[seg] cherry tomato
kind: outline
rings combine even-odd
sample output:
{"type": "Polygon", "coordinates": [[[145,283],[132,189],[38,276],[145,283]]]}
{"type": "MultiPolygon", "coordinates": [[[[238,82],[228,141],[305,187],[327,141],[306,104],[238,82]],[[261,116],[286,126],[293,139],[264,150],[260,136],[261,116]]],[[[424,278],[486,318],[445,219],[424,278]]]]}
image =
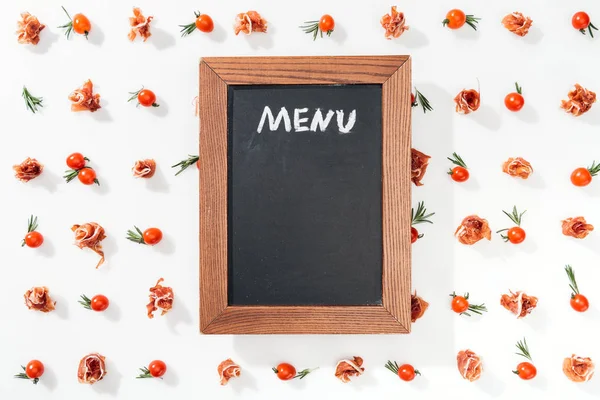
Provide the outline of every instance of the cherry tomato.
{"type": "Polygon", "coordinates": [[[577,295],[572,296],[570,302],[571,306],[575,311],[580,312],[584,312],[589,308],[589,304],[588,300],[585,296],[580,294],[575,294],[577,295]]]}
{"type": "Polygon", "coordinates": [[[590,18],[588,14],[584,12],[580,11],[580,12],[575,13],[572,18],[572,25],[575,29],[580,30],[587,29],[590,24],[590,18]]]}
{"type": "Polygon", "coordinates": [[[78,174],[78,178],[80,182],[86,185],[91,185],[95,183],[96,177],[96,172],[91,168],[84,168],[79,170],[78,174]]]}
{"type": "Polygon", "coordinates": [[[197,169],[200,169],[200,164],[199,159],[196,163],[197,169]]]}
{"type": "Polygon", "coordinates": [[[510,242],[514,244],[518,244],[523,242],[526,238],[526,234],[524,230],[520,227],[516,226],[517,227],[510,228],[507,233],[507,236],[510,242]]]}
{"type": "Polygon", "coordinates": [[[84,168],[86,163],[85,157],[80,153],[71,153],[73,154],[69,155],[66,161],[67,166],[72,169],[77,170],[84,168]]]}
{"type": "Polygon", "coordinates": [[[419,372],[415,370],[413,366],[408,364],[403,364],[405,365],[401,365],[398,369],[398,375],[402,381],[412,381],[418,373],[419,372]]]}
{"type": "Polygon", "coordinates": [[[334,30],[335,24],[334,20],[331,16],[326,14],[322,16],[319,22],[319,29],[323,32],[330,32],[334,30]]]}
{"type": "Polygon", "coordinates": [[[196,19],[195,23],[196,27],[199,31],[207,33],[212,32],[214,28],[214,24],[212,18],[206,14],[202,14],[196,19]]]}
{"type": "Polygon", "coordinates": [[[41,246],[44,240],[44,239],[42,234],[36,231],[32,231],[27,234],[24,239],[26,245],[31,248],[36,248],[41,246]]]}
{"type": "Polygon", "coordinates": [[[293,379],[296,375],[296,371],[295,367],[288,363],[280,363],[276,368],[277,372],[276,373],[279,379],[282,380],[289,380],[293,379]]]}
{"type": "Polygon", "coordinates": [[[450,174],[452,179],[457,182],[463,182],[469,179],[469,173],[467,169],[463,167],[459,166],[457,166],[452,169],[452,173],[450,174]]]}
{"type": "Polygon", "coordinates": [[[419,233],[417,229],[413,227],[411,227],[411,243],[415,243],[418,239],[419,233]]]}
{"type": "Polygon", "coordinates": [[[524,105],[524,99],[522,95],[516,92],[512,92],[514,93],[511,93],[506,96],[504,101],[506,106],[508,110],[515,112],[521,110],[524,105]]]}
{"type": "Polygon", "coordinates": [[[469,301],[462,296],[456,296],[452,299],[451,306],[453,311],[457,313],[462,313],[468,310],[469,306],[469,301]]]}
{"type": "Polygon", "coordinates": [[[73,29],[76,33],[85,35],[87,36],[91,30],[91,24],[89,20],[85,15],[79,13],[74,15],[72,25],[73,23],[73,29]]]}
{"type": "Polygon", "coordinates": [[[28,378],[33,379],[39,378],[43,375],[44,371],[44,367],[43,363],[38,360],[32,360],[26,365],[25,372],[28,378]]]}
{"type": "Polygon", "coordinates": [[[532,379],[537,375],[537,371],[536,367],[532,364],[528,362],[523,362],[517,365],[516,373],[520,378],[524,380],[528,380],[532,379]]]}
{"type": "Polygon", "coordinates": [[[91,299],[91,303],[90,305],[92,310],[99,312],[103,311],[107,309],[109,305],[109,301],[107,297],[103,295],[96,295],[91,299]]]}
{"type": "Polygon", "coordinates": [[[153,91],[145,89],[141,89],[143,90],[140,90],[137,97],[139,104],[145,107],[157,106],[156,101],[156,96],[153,91]]]}
{"type": "Polygon", "coordinates": [[[453,9],[448,12],[446,16],[445,22],[447,27],[451,29],[458,29],[465,25],[466,17],[465,13],[461,10],[457,9],[453,9]]]}
{"type": "Polygon", "coordinates": [[[153,360],[149,365],[148,370],[150,371],[150,375],[152,375],[152,377],[157,378],[161,377],[166,373],[167,367],[165,363],[163,361],[159,360],[153,360]]]}
{"type": "Polygon", "coordinates": [[[150,245],[155,245],[161,241],[163,236],[162,232],[160,229],[156,228],[147,228],[143,233],[143,239],[145,244],[150,245]]]}
{"type": "Polygon", "coordinates": [[[583,187],[583,186],[587,186],[592,180],[592,176],[590,172],[585,168],[576,168],[572,173],[570,178],[572,183],[576,186],[583,187]]]}
{"type": "Polygon", "coordinates": [[[412,92],[411,95],[411,104],[412,106],[415,102],[416,101],[415,96],[412,92]]]}

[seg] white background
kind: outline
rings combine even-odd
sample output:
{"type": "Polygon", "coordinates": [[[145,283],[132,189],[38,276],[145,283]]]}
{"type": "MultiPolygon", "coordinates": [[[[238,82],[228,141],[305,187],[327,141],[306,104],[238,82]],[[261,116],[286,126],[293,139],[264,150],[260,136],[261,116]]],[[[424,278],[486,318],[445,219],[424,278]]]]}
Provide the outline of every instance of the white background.
{"type": "Polygon", "coordinates": [[[16,1],[4,3],[0,19],[0,46],[2,50],[0,180],[3,193],[0,230],[3,323],[0,332],[0,398],[25,399],[183,398],[304,399],[331,395],[346,399],[397,397],[481,399],[490,398],[597,398],[600,392],[600,375],[587,384],[572,384],[561,372],[562,359],[574,353],[600,361],[600,310],[599,232],[581,241],[562,236],[560,219],[582,215],[600,228],[600,181],[582,190],[569,184],[570,171],[599,159],[600,104],[583,117],[573,118],[558,107],[575,82],[600,92],[599,57],[600,31],[594,41],[570,26],[572,13],[586,9],[600,28],[600,4],[594,0],[560,1],[404,1],[397,4],[405,12],[410,30],[396,41],[385,41],[379,20],[393,4],[379,0],[362,2],[307,0],[297,3],[271,0],[194,2],[137,0],[145,15],[154,15],[151,38],[145,43],[127,41],[128,21],[133,4],[119,1],[16,1]],[[411,54],[414,84],[428,97],[436,111],[424,115],[420,109],[413,109],[413,146],[433,157],[422,187],[413,190],[413,203],[425,199],[428,210],[436,212],[434,225],[419,227],[426,236],[413,247],[413,286],[432,306],[407,336],[200,336],[198,324],[198,172],[194,167],[175,178],[170,165],[198,151],[198,125],[192,102],[198,91],[198,63],[201,56],[268,55],[341,55],[411,54]],[[451,236],[463,217],[475,213],[488,219],[494,231],[509,226],[510,221],[501,213],[514,205],[527,210],[523,223],[529,237],[520,247],[506,244],[495,234],[492,241],[469,247],[461,245],[451,236]],[[106,264],[96,271],[97,255],[74,247],[71,224],[98,221],[106,230],[106,264]],[[91,159],[102,185],[90,187],[62,181],[66,155],[77,150],[91,159]],[[145,312],[148,290],[160,276],[175,290],[175,308],[166,317],[149,320],[145,312]],[[80,357],[97,350],[108,358],[107,379],[91,387],[77,383],[76,372],[80,357]],[[512,288],[540,297],[539,307],[526,320],[517,320],[499,305],[499,297],[512,288]],[[102,110],[96,113],[71,113],[67,95],[90,77],[102,99],[102,110]],[[22,10],[31,12],[47,25],[38,48],[18,44],[13,30],[22,10]],[[269,21],[269,33],[235,37],[231,26],[235,14],[255,8],[269,21]],[[476,384],[464,381],[456,371],[456,352],[470,347],[484,358],[484,375],[476,384]],[[470,291],[473,302],[486,302],[490,312],[480,318],[459,317],[450,311],[448,293],[470,291]],[[526,336],[539,373],[535,381],[523,382],[510,372],[521,360],[514,354],[516,341],[526,336]],[[48,285],[58,309],[46,315],[25,309],[22,294],[33,285],[48,285]],[[83,12],[93,21],[89,41],[77,36],[67,41],[57,26],[66,22],[61,3],[73,14],[83,12]],[[337,27],[332,37],[314,42],[297,27],[304,21],[315,19],[326,12],[335,17],[337,27]],[[465,116],[455,114],[452,99],[460,89],[476,87],[479,78],[483,104],[477,113],[465,116]],[[364,357],[366,374],[345,386],[332,375],[337,360],[355,355],[364,357]],[[592,302],[589,312],[579,315],[570,309],[568,281],[563,269],[567,262],[574,266],[581,290],[592,302]],[[479,31],[443,29],[440,21],[453,6],[482,18],[479,31]],[[165,232],[164,242],[152,249],[126,241],[125,232],[135,224],[142,228],[157,226],[165,232]],[[521,39],[501,27],[501,17],[518,9],[535,20],[529,36],[521,39]],[[47,166],[41,178],[24,185],[13,177],[11,166],[33,156],[47,166]],[[298,368],[321,367],[303,381],[279,382],[269,369],[281,361],[293,362],[298,368]],[[213,17],[217,27],[211,36],[196,32],[182,39],[177,25],[192,22],[197,8],[213,17]],[[501,173],[502,161],[521,155],[533,164],[535,174],[524,182],[501,173]],[[472,177],[466,184],[454,184],[445,173],[450,153],[457,151],[470,167],[472,177]],[[46,242],[37,250],[20,247],[29,214],[37,214],[46,242]],[[44,361],[47,370],[38,386],[12,378],[21,365],[34,358],[44,361]],[[413,363],[424,375],[411,383],[403,383],[383,367],[387,359],[413,363]],[[215,366],[230,356],[243,367],[243,377],[220,388],[215,366]],[[147,110],[126,102],[129,93],[144,85],[157,93],[160,109],[147,110]],[[156,358],[165,360],[169,369],[164,380],[136,380],[137,368],[156,358]],[[107,294],[112,304],[104,315],[87,311],[76,303],[81,294],[107,294]],[[130,169],[136,159],[149,157],[158,161],[157,175],[149,181],[132,179],[130,169]],[[517,80],[522,85],[527,105],[518,115],[506,111],[502,100],[517,80]],[[19,96],[23,85],[45,99],[43,112],[32,116],[19,96]]]}

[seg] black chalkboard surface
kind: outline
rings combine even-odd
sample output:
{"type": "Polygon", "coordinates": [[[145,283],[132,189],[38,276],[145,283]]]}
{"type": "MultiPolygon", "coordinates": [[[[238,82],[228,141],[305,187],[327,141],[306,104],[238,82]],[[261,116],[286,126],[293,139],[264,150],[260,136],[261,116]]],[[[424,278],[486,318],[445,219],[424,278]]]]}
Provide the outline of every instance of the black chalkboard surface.
{"type": "Polygon", "coordinates": [[[382,86],[375,84],[355,85],[229,85],[228,91],[228,305],[382,305],[382,86]]]}

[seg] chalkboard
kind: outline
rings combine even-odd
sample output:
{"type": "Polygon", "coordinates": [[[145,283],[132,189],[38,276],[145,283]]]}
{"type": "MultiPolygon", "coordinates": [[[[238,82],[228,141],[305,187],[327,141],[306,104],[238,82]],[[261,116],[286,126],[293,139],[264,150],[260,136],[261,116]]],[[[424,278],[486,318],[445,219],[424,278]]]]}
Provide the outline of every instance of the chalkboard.
{"type": "Polygon", "coordinates": [[[312,57],[208,57],[200,60],[199,109],[199,297],[200,331],[204,334],[322,334],[409,333],[411,325],[411,69],[409,56],[354,56],[312,57]]]}
{"type": "Polygon", "coordinates": [[[229,277],[228,300],[230,305],[372,305],[382,303],[382,189],[381,174],[382,142],[381,85],[274,85],[240,86],[230,85],[228,92],[228,197],[229,277]]]}

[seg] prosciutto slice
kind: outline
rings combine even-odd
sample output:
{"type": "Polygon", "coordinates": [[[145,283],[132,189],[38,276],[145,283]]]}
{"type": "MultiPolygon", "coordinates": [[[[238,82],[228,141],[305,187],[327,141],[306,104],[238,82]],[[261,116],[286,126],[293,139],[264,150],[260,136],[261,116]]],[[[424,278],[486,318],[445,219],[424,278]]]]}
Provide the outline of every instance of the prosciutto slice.
{"type": "Polygon", "coordinates": [[[528,17],[519,12],[515,12],[505,16],[502,20],[502,24],[506,29],[515,34],[522,37],[527,35],[533,21],[528,17]]]}
{"type": "Polygon", "coordinates": [[[342,360],[337,363],[335,372],[335,376],[339,379],[344,383],[347,383],[351,381],[350,378],[353,376],[359,376],[364,373],[365,368],[362,368],[363,360],[361,357],[354,356],[352,360],[346,359],[342,360]]]}
{"type": "Polygon", "coordinates": [[[568,100],[562,100],[561,107],[566,112],[571,114],[575,116],[580,116],[590,110],[592,106],[596,101],[596,94],[593,92],[584,88],[579,84],[575,84],[575,89],[568,93],[568,100]]]}
{"type": "Polygon", "coordinates": [[[75,245],[81,249],[88,248],[95,252],[101,257],[96,267],[97,268],[104,263],[105,259],[103,250],[102,249],[101,241],[106,238],[104,228],[95,222],[91,222],[81,225],[73,225],[71,229],[74,233],[75,237],[75,245]]]}
{"type": "Polygon", "coordinates": [[[456,112],[460,114],[468,114],[477,111],[480,106],[480,94],[477,90],[473,89],[466,90],[466,89],[458,93],[454,99],[456,106],[456,112]]]}
{"type": "Polygon", "coordinates": [[[40,33],[45,27],[45,25],[40,23],[38,19],[34,16],[27,12],[23,12],[21,15],[21,21],[17,21],[17,29],[16,33],[17,35],[18,43],[23,44],[28,44],[37,45],[40,40],[40,33]]]}
{"type": "Polygon", "coordinates": [[[146,18],[142,13],[140,8],[134,7],[133,12],[134,16],[129,18],[129,22],[131,27],[128,37],[130,41],[134,41],[138,35],[142,38],[144,42],[152,35],[150,31],[150,23],[154,17],[150,16],[146,18]]]}
{"type": "Polygon", "coordinates": [[[15,177],[22,182],[27,182],[41,175],[44,168],[43,164],[39,163],[36,159],[27,157],[21,164],[12,166],[15,173],[15,177]]]}
{"type": "Polygon", "coordinates": [[[256,11],[249,11],[247,12],[238,14],[235,19],[234,27],[234,31],[236,36],[241,32],[249,36],[252,32],[259,32],[266,33],[268,25],[267,21],[256,11]]]}
{"type": "Polygon", "coordinates": [[[100,103],[100,94],[93,94],[93,84],[91,80],[87,80],[83,85],[83,86],[75,90],[70,94],[68,98],[72,102],[71,107],[71,111],[75,112],[86,111],[94,112],[101,108],[100,103]]]}
{"type": "Polygon", "coordinates": [[[569,380],[579,383],[589,381],[593,376],[595,370],[595,366],[591,359],[586,357],[579,357],[574,354],[570,357],[564,359],[563,364],[563,371],[569,380]]]}
{"type": "Polygon", "coordinates": [[[501,298],[500,303],[504,308],[516,315],[517,318],[519,319],[523,318],[532,312],[535,307],[537,306],[538,300],[535,296],[529,296],[524,293],[520,291],[514,293],[510,290],[510,294],[503,294],[501,298]]]}
{"type": "Polygon", "coordinates": [[[461,244],[472,245],[483,239],[491,240],[491,230],[488,224],[487,220],[481,218],[476,215],[470,215],[463,219],[463,220],[455,232],[455,235],[461,244]]]}
{"type": "Polygon", "coordinates": [[[520,157],[514,158],[510,157],[507,161],[503,163],[503,172],[511,176],[526,179],[533,173],[533,169],[530,163],[524,159],[520,157]]]}
{"type": "Polygon", "coordinates": [[[82,358],[80,361],[77,374],[79,382],[85,384],[90,384],[91,385],[103,379],[107,372],[105,362],[105,357],[97,353],[91,353],[82,358]]]}
{"type": "Polygon", "coordinates": [[[139,178],[151,178],[155,174],[156,168],[156,162],[152,159],[147,159],[143,160],[138,160],[132,169],[134,177],[139,178]]]}
{"type": "Polygon", "coordinates": [[[574,218],[568,218],[562,221],[562,232],[565,236],[569,236],[580,239],[586,238],[588,234],[594,230],[594,226],[587,223],[584,217],[579,216],[574,218]]]}
{"type": "Polygon", "coordinates": [[[409,28],[406,24],[405,16],[402,12],[398,12],[396,6],[391,6],[391,13],[385,15],[381,18],[380,22],[382,26],[385,30],[385,38],[389,40],[400,37],[409,28]]]}
{"type": "Polygon", "coordinates": [[[482,365],[481,359],[477,354],[472,351],[467,349],[459,352],[457,356],[457,364],[459,372],[463,378],[471,382],[475,381],[479,379],[483,370],[482,365]]]}
{"type": "Polygon", "coordinates": [[[217,369],[220,377],[220,383],[222,386],[226,385],[231,378],[238,378],[241,374],[241,370],[240,366],[235,363],[230,359],[227,359],[219,364],[217,369]]]}
{"type": "Polygon", "coordinates": [[[429,306],[429,303],[422,299],[421,297],[417,296],[416,291],[411,297],[411,322],[414,323],[418,319],[422,317],[429,306]]]}
{"type": "Polygon", "coordinates": [[[162,287],[161,283],[165,279],[160,278],[154,287],[150,288],[149,302],[147,305],[147,314],[150,319],[154,318],[154,312],[159,309],[163,311],[161,311],[161,316],[166,314],[173,307],[174,296],[172,288],[163,286],[162,287]]]}
{"type": "Polygon", "coordinates": [[[52,300],[49,294],[49,289],[46,287],[33,287],[25,293],[24,297],[25,299],[25,304],[30,310],[34,310],[46,313],[55,310],[55,306],[56,302],[52,300]]]}
{"type": "Polygon", "coordinates": [[[413,148],[411,150],[411,179],[413,183],[417,186],[422,186],[421,180],[424,176],[426,172],[428,165],[429,161],[431,157],[413,148]]]}

